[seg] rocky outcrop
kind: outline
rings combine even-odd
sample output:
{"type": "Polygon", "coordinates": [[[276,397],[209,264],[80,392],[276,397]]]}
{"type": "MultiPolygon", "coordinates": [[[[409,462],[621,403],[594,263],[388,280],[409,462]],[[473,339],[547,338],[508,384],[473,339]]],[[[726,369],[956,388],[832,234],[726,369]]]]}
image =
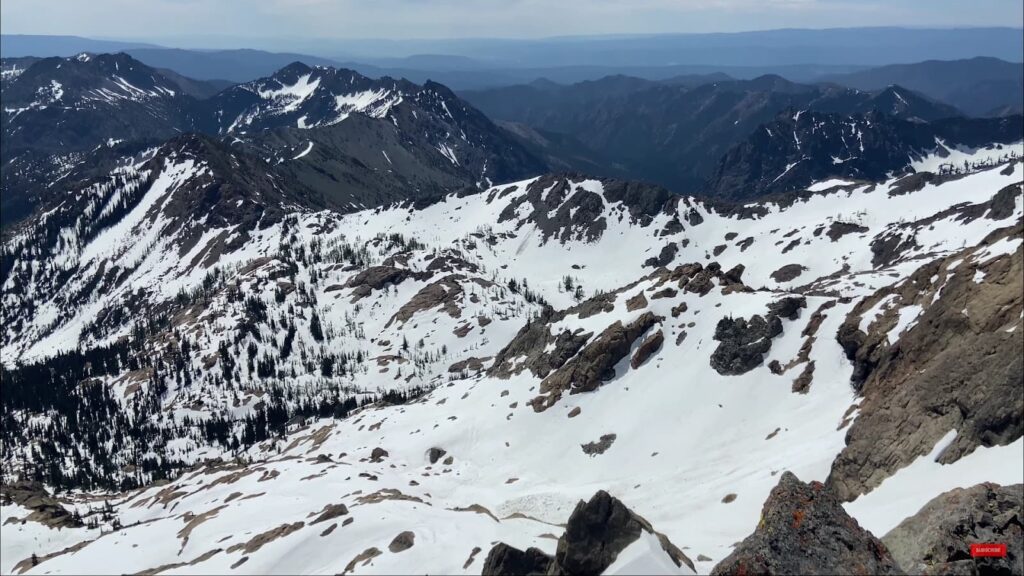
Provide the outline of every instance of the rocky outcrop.
{"type": "Polygon", "coordinates": [[[374,290],[381,290],[390,285],[397,285],[410,276],[411,272],[407,269],[390,266],[373,266],[359,272],[346,283],[346,287],[353,288],[352,295],[353,302],[370,295],[374,290]]]}
{"type": "Polygon", "coordinates": [[[763,507],[760,521],[754,532],[740,543],[731,554],[713,568],[712,575],[756,574],[771,575],[812,574],[903,574],[901,569],[884,544],[863,528],[845,512],[840,501],[820,482],[803,483],[789,471],[783,473],[777,486],[773,488],[763,507]]]}
{"type": "MultiPolygon", "coordinates": [[[[399,309],[392,318],[388,321],[387,326],[397,321],[403,323],[411,319],[413,315],[420,311],[433,309],[439,307],[453,318],[461,318],[462,308],[461,304],[464,291],[459,281],[467,280],[465,276],[454,274],[450,274],[431,283],[424,287],[399,309]]],[[[470,280],[479,283],[484,281],[475,278],[470,280]]]]}
{"type": "Polygon", "coordinates": [[[51,496],[42,483],[33,481],[21,481],[10,484],[0,485],[0,502],[17,504],[31,511],[29,515],[25,520],[41,523],[51,528],[82,527],[83,523],[79,517],[63,507],[59,501],[51,496]]]}
{"type": "Polygon", "coordinates": [[[653,535],[658,538],[663,551],[677,567],[687,566],[690,571],[694,570],[692,561],[664,535],[654,531],[650,523],[630,510],[620,501],[602,490],[597,492],[588,502],[581,501],[577,504],[566,525],[565,533],[559,538],[554,558],[532,547],[524,552],[500,543],[490,551],[482,574],[545,574],[553,576],[586,576],[600,574],[613,564],[620,553],[646,533],[653,535]]]}
{"type": "Polygon", "coordinates": [[[803,273],[806,269],[805,267],[799,264],[786,264],[770,274],[770,276],[775,282],[782,283],[792,281],[803,273]]]}
{"type": "Polygon", "coordinates": [[[768,312],[765,316],[755,315],[748,320],[743,318],[724,317],[718,322],[713,338],[720,343],[710,358],[711,365],[720,375],[741,375],[761,365],[772,344],[772,339],[781,334],[783,329],[781,319],[794,320],[798,318],[801,309],[806,308],[806,299],[802,296],[789,296],[767,304],[768,312]]]}
{"type": "Polygon", "coordinates": [[[755,314],[751,319],[724,317],[717,323],[714,339],[720,343],[710,358],[711,366],[721,375],[741,375],[762,364],[764,355],[771,349],[771,339],[782,333],[782,324],[777,316],[769,314],[767,318],[755,314]]]}
{"type": "Polygon", "coordinates": [[[624,326],[621,321],[617,321],[606,329],[567,363],[546,377],[540,384],[540,395],[531,402],[535,410],[542,411],[554,404],[566,390],[571,394],[594,391],[605,381],[614,377],[614,368],[617,363],[628,355],[634,341],[664,319],[648,311],[629,324],[624,326]]]}
{"type": "Polygon", "coordinates": [[[881,539],[907,573],[933,575],[950,574],[1024,574],[1024,485],[1001,486],[985,483],[969,488],[958,488],[940,495],[928,503],[916,514],[906,519],[881,539]],[[1005,543],[1007,550],[1006,558],[983,557],[971,558],[970,544],[1005,543]]]}
{"type": "MultiPolygon", "coordinates": [[[[974,248],[922,266],[905,283],[881,291],[857,305],[839,329],[837,339],[854,365],[852,386],[862,395],[859,414],[847,432],[846,446],[833,463],[828,481],[842,500],[851,500],[875,487],[894,472],[930,452],[950,430],[957,430],[957,437],[936,457],[939,463],[952,463],[980,446],[1007,445],[1024,435],[1024,405],[1006,400],[1019,397],[1024,371],[1024,342],[1020,335],[1024,293],[1024,254],[1019,247],[1014,253],[972,264],[974,248]],[[911,305],[921,308],[914,324],[897,335],[896,326],[911,305]],[[882,311],[873,321],[862,316],[882,311]]],[[[989,236],[986,245],[1004,238],[1020,237],[1021,226],[989,236]]]]}
{"type": "Polygon", "coordinates": [[[535,377],[542,378],[561,367],[585,345],[594,334],[588,332],[563,330],[555,336],[551,335],[549,326],[565,317],[566,312],[556,312],[549,308],[544,310],[538,318],[531,319],[497,355],[489,373],[500,378],[507,378],[528,368],[535,377]],[[553,343],[553,348],[548,347],[553,343]]]}
{"type": "Polygon", "coordinates": [[[482,574],[486,576],[542,576],[547,574],[553,558],[539,549],[531,547],[524,551],[517,549],[506,544],[500,542],[491,549],[484,563],[482,574]]]}
{"type": "Polygon", "coordinates": [[[800,311],[806,307],[806,298],[802,296],[788,296],[768,304],[769,315],[772,315],[789,320],[795,320],[799,317],[800,311]]]}

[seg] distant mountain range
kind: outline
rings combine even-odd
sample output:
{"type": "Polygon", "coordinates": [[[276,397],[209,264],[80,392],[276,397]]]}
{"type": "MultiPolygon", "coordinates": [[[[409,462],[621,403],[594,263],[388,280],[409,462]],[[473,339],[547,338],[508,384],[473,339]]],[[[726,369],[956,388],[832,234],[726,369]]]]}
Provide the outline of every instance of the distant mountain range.
{"type": "Polygon", "coordinates": [[[847,74],[825,77],[824,80],[863,90],[878,90],[894,84],[898,84],[952,105],[973,116],[994,116],[1020,112],[1024,106],[1024,63],[1010,62],[988,57],[978,57],[964,60],[946,61],[930,60],[913,64],[899,64],[880,67],[847,74]]]}
{"type": "Polygon", "coordinates": [[[680,192],[698,192],[728,149],[748,136],[761,124],[772,121],[783,111],[811,110],[844,115],[861,114],[876,110],[895,117],[925,121],[961,115],[956,109],[897,86],[871,92],[830,85],[807,85],[794,83],[777,76],[764,76],[751,80],[732,80],[688,86],[686,82],[658,83],[627,77],[613,77],[566,86],[526,85],[480,91],[463,91],[463,97],[494,119],[525,125],[544,137],[531,140],[551,156],[566,158],[580,169],[596,170],[601,174],[655,182],[680,192]],[[564,134],[569,140],[557,138],[553,134],[564,134]]]}
{"type": "Polygon", "coordinates": [[[476,39],[423,41],[379,41],[363,39],[357,42],[323,40],[289,44],[282,52],[230,49],[183,49],[128,42],[97,41],[81,37],[5,35],[0,39],[5,57],[30,56],[68,56],[83,52],[127,51],[144,63],[159,68],[169,68],[191,78],[244,82],[268,75],[293,61],[349,68],[371,77],[391,76],[421,83],[431,79],[455,89],[476,89],[525,83],[544,77],[559,83],[572,83],[619,74],[658,80],[681,75],[723,73],[738,79],[750,79],[767,74],[777,74],[794,81],[810,82],[892,63],[911,63],[929,59],[954,60],[982,56],[1020,62],[1024,47],[1020,28],[950,29],[852,28],[824,30],[782,30],[721,34],[673,34],[646,36],[574,37],[528,40],[476,39]]]}

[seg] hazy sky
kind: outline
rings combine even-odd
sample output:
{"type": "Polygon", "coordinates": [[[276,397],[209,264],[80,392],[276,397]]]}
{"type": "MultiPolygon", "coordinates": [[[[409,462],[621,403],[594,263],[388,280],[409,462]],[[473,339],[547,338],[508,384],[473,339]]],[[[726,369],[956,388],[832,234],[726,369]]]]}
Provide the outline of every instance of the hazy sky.
{"type": "Polygon", "coordinates": [[[252,47],[272,47],[276,39],[325,38],[407,38],[530,37],[587,34],[732,31],[792,27],[818,28],[881,25],[925,26],[1021,26],[1024,19],[1023,0],[1,0],[0,5],[0,29],[3,33],[70,34],[96,37],[146,39],[167,44],[196,45],[213,42],[212,37],[256,40],[246,43],[252,47]]]}

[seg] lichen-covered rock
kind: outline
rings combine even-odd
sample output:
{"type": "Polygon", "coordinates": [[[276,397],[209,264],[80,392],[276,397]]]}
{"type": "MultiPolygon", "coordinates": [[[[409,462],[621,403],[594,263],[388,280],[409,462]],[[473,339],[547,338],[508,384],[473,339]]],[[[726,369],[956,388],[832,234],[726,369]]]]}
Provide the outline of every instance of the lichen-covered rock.
{"type": "Polygon", "coordinates": [[[845,512],[840,502],[831,491],[819,482],[803,483],[787,470],[764,504],[760,521],[754,532],[740,543],[731,554],[713,568],[712,575],[758,574],[769,575],[813,574],[904,574],[884,544],[863,528],[845,512]]]}
{"type": "Polygon", "coordinates": [[[882,538],[896,560],[909,573],[934,575],[947,574],[1024,574],[1024,485],[1001,486],[994,484],[984,483],[968,488],[958,488],[940,495],[929,502],[917,513],[906,519],[882,538]],[[970,554],[970,544],[998,543],[1007,545],[1006,558],[981,557],[973,559],[970,554]]]}

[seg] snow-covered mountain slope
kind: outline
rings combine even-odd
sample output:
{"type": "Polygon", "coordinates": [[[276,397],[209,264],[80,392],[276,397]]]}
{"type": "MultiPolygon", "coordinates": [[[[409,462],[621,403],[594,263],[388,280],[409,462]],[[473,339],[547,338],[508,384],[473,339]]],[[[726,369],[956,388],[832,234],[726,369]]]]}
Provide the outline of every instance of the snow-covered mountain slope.
{"type": "Polygon", "coordinates": [[[32,573],[130,572],[375,573],[477,573],[494,541],[551,552],[572,507],[601,488],[616,496],[678,544],[705,573],[757,524],[761,504],[784,470],[844,488],[849,510],[872,530],[886,531],[943,490],[980,481],[1021,482],[1021,433],[999,423],[1022,420],[1012,407],[981,405],[864,451],[860,442],[892,419],[912,421],[924,414],[915,400],[895,407],[884,402],[884,373],[906,376],[907,386],[955,402],[971,389],[933,389],[908,374],[921,368],[897,352],[903,343],[925,357],[975,334],[991,342],[1008,383],[1021,372],[1012,359],[1024,315],[1020,299],[1004,296],[1020,285],[1023,166],[1017,161],[953,176],[918,175],[881,181],[819,182],[808,191],[760,204],[718,207],[654,187],[578,176],[548,176],[442,199],[428,206],[400,205],[342,215],[297,207],[271,192],[240,196],[257,216],[247,227],[228,217],[195,233],[165,217],[173,204],[186,214],[214,198],[228,208],[235,197],[200,184],[218,171],[180,155],[130,169],[95,195],[140,194],[106,226],[96,224],[111,201],[81,212],[82,220],[40,220],[4,250],[4,388],[4,474],[38,478],[57,488],[90,487],[104,492],[68,494],[68,506],[105,527],[47,529],[16,506],[2,508],[4,553],[32,573]],[[412,548],[389,545],[405,530],[414,533],[412,548]],[[950,324],[965,300],[968,329],[950,324]],[[1000,279],[990,294],[985,278],[1000,279]]]}
{"type": "MultiPolygon", "coordinates": [[[[421,86],[405,80],[367,78],[351,70],[309,66],[296,62],[280,70],[272,76],[230,88],[203,102],[205,120],[201,128],[210,133],[228,134],[247,142],[254,136],[263,147],[274,145],[259,133],[274,128],[293,128],[292,139],[303,140],[302,144],[327,148],[327,153],[379,165],[381,171],[401,171],[403,166],[394,164],[410,154],[426,154],[431,158],[425,164],[433,164],[458,176],[469,174],[475,178],[468,182],[485,186],[493,182],[507,181],[542,172],[544,165],[501,129],[442,85],[429,81],[421,86]],[[382,132],[394,132],[401,146],[373,140],[382,132]],[[354,117],[379,121],[345,122],[354,117]]],[[[310,152],[305,148],[300,148],[294,155],[310,152]]],[[[407,183],[407,188],[415,188],[415,183],[407,183]]]]}
{"type": "Polygon", "coordinates": [[[120,141],[161,139],[192,127],[189,109],[194,100],[183,95],[179,86],[156,71],[136,61],[126,54],[81,55],[70,58],[46,58],[38,61],[5,83],[2,106],[3,133],[5,141],[4,159],[15,157],[27,149],[61,153],[86,150],[112,138],[120,141]]]}
{"type": "Polygon", "coordinates": [[[155,147],[182,133],[202,132],[271,163],[283,178],[315,191],[325,205],[339,211],[376,206],[404,198],[422,199],[469,187],[488,187],[491,183],[516,180],[546,171],[546,163],[442,85],[430,82],[421,86],[402,80],[372,80],[348,70],[292,64],[270,77],[236,86],[203,100],[189,96],[177,82],[123,54],[43,59],[4,84],[2,124],[4,146],[0,159],[4,166],[0,187],[4,225],[24,218],[64,188],[56,183],[91,171],[116,147],[155,147]]]}

